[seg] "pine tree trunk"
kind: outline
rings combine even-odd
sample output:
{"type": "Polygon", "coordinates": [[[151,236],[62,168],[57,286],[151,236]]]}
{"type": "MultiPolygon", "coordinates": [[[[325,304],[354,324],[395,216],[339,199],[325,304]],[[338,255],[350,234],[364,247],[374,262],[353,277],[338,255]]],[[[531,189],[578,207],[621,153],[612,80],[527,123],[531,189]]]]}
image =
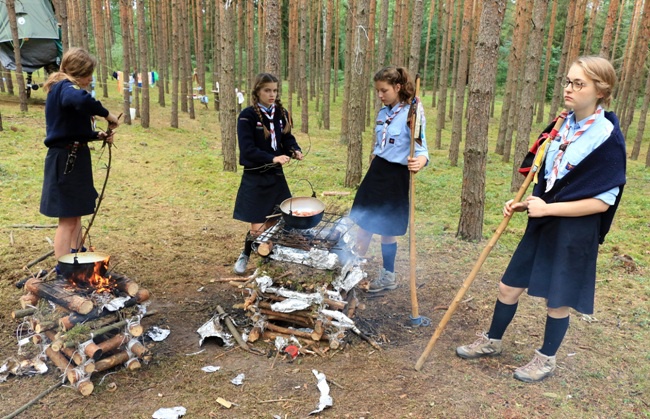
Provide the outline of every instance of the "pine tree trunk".
{"type": "Polygon", "coordinates": [[[420,64],[420,54],[421,36],[423,20],[424,8],[423,0],[414,0],[414,7],[411,21],[412,25],[412,33],[410,46],[409,63],[409,71],[414,76],[418,73],[420,64]]]}
{"type": "Polygon", "coordinates": [[[470,86],[468,104],[473,109],[469,114],[467,135],[464,156],[463,179],[463,185],[461,193],[461,212],[457,236],[465,240],[480,240],[482,236],[482,230],[484,215],[487,152],[488,131],[490,107],[495,88],[500,29],[504,18],[506,6],[506,0],[489,0],[484,2],[478,36],[476,54],[474,65],[471,71],[473,75],[470,86]]]}
{"type": "Polygon", "coordinates": [[[8,13],[9,24],[12,36],[14,55],[16,70],[15,69],[16,79],[18,85],[20,102],[20,108],[21,112],[27,112],[28,110],[26,87],[22,72],[22,67],[19,34],[17,24],[17,19],[15,5],[15,0],[5,0],[8,13]]]}
{"type": "Polygon", "coordinates": [[[330,130],[330,94],[331,90],[332,64],[332,46],[331,46],[333,26],[333,1],[327,1],[327,7],[326,18],[323,24],[323,77],[322,75],[323,83],[323,102],[322,111],[323,129],[330,130]]]}
{"type": "MultiPolygon", "coordinates": [[[[650,106],[650,76],[647,76],[646,83],[642,108],[640,112],[639,120],[637,128],[637,132],[634,143],[632,151],[630,157],[633,160],[637,160],[639,156],[647,119],[648,113],[650,106]]],[[[650,162],[650,144],[646,158],[646,167],[649,167],[648,162],[650,162]]]]}
{"type": "Polygon", "coordinates": [[[64,54],[70,46],[69,31],[68,27],[68,23],[67,0],[58,0],[57,2],[56,13],[60,24],[61,34],[61,40],[63,47],[64,54]]]}
{"type": "Polygon", "coordinates": [[[518,171],[520,164],[524,159],[529,148],[530,136],[531,128],[533,119],[535,96],[537,89],[537,83],[540,71],[544,29],[549,0],[535,0],[533,6],[531,23],[530,27],[528,45],[524,62],[524,72],[521,89],[521,99],[518,105],[517,131],[511,187],[511,191],[515,192],[519,189],[523,182],[524,178],[518,171]]]}
{"type": "Polygon", "coordinates": [[[508,69],[505,86],[506,91],[503,100],[495,153],[499,154],[503,156],[506,146],[507,140],[506,140],[510,119],[516,117],[516,111],[514,108],[514,97],[517,89],[518,79],[518,68],[517,63],[521,62],[523,53],[522,48],[522,41],[525,37],[525,21],[527,13],[527,2],[517,2],[515,26],[512,37],[511,50],[508,59],[508,69]],[[513,111],[511,115],[511,108],[513,111]]]}
{"type": "Polygon", "coordinates": [[[308,11],[307,6],[307,0],[300,0],[300,13],[299,11],[300,29],[299,64],[299,72],[300,86],[299,91],[301,106],[301,132],[305,133],[309,133],[308,91],[307,80],[307,71],[306,67],[307,57],[307,15],[308,11]]]}
{"type": "Polygon", "coordinates": [[[608,58],[610,57],[613,49],[612,44],[612,40],[614,32],[615,26],[616,17],[617,17],[620,0],[610,0],[609,5],[605,26],[603,30],[603,34],[601,42],[601,48],[599,54],[601,57],[608,58]]]}
{"type": "Polygon", "coordinates": [[[556,20],[558,0],[550,0],[553,2],[550,20],[549,29],[546,35],[547,39],[546,50],[546,54],[544,64],[544,73],[538,100],[536,123],[542,123],[544,119],[544,110],[546,102],[546,94],[547,90],[550,66],[550,61],[552,50],[556,20]]]}
{"type": "Polygon", "coordinates": [[[334,58],[334,75],[333,98],[332,102],[335,102],[338,95],[338,91],[339,65],[340,61],[339,57],[340,29],[339,30],[340,25],[339,22],[340,0],[335,0],[334,23],[334,58]]]}
{"type": "Polygon", "coordinates": [[[236,125],[237,121],[235,89],[235,75],[234,62],[235,40],[234,25],[235,11],[229,0],[219,0],[220,13],[221,41],[221,53],[220,96],[222,100],[220,107],[221,134],[222,146],[222,153],[224,157],[224,171],[237,172],[236,148],[237,144],[236,137],[236,125]]]}
{"type": "MultiPolygon", "coordinates": [[[[363,144],[362,131],[364,116],[361,111],[363,98],[362,90],[366,87],[363,71],[350,71],[351,85],[351,91],[348,108],[350,115],[348,122],[348,150],[347,165],[345,183],[345,187],[355,187],[361,182],[362,170],[363,144]]],[[[359,25],[367,28],[369,15],[369,5],[367,0],[356,0],[354,10],[354,19],[355,25],[359,25]]],[[[365,61],[368,41],[363,35],[358,37],[354,37],[352,47],[355,52],[355,58],[362,67],[365,61]]]]}
{"type": "Polygon", "coordinates": [[[599,0],[593,0],[592,2],[588,28],[585,40],[584,53],[586,55],[591,55],[593,47],[593,35],[596,28],[596,24],[599,5],[599,0]]]}
{"type": "Polygon", "coordinates": [[[281,80],[282,78],[280,62],[281,46],[281,10],[279,0],[267,0],[265,3],[266,10],[265,35],[266,42],[265,55],[265,71],[274,74],[281,80]]]}
{"type": "Polygon", "coordinates": [[[149,61],[148,56],[148,40],[145,22],[145,9],[144,0],[137,0],[138,26],[138,32],[140,55],[140,67],[139,69],[142,73],[142,96],[141,119],[141,124],[143,128],[149,128],[150,116],[149,105],[150,105],[148,73],[149,69],[148,65],[149,61]]]}
{"type": "Polygon", "coordinates": [[[451,36],[453,29],[452,25],[453,19],[453,0],[447,0],[445,16],[444,36],[443,40],[444,48],[441,58],[441,63],[440,80],[439,84],[440,88],[440,95],[438,99],[436,127],[435,149],[442,149],[442,131],[445,127],[448,79],[449,75],[451,43],[451,36]]]}
{"type": "Polygon", "coordinates": [[[456,98],[453,115],[452,132],[449,155],[450,164],[453,166],[458,166],[459,149],[462,138],[463,112],[467,76],[468,72],[469,52],[470,45],[469,44],[470,36],[473,20],[472,12],[473,12],[472,2],[467,1],[465,4],[462,14],[462,30],[458,61],[458,69],[456,77],[456,98]]]}
{"type": "MultiPolygon", "coordinates": [[[[246,41],[247,47],[247,62],[248,84],[246,91],[251,92],[252,91],[256,74],[255,65],[255,9],[253,1],[247,3],[247,37],[246,41]]],[[[279,90],[280,89],[281,85],[280,83],[279,90]]]]}
{"type": "Polygon", "coordinates": [[[562,81],[565,77],[568,64],[567,60],[573,24],[573,20],[575,15],[575,10],[576,2],[570,2],[568,11],[567,20],[563,42],[562,51],[555,77],[555,81],[548,120],[550,121],[554,119],[558,112],[558,108],[562,98],[563,90],[561,85],[562,81]]]}
{"type": "Polygon", "coordinates": [[[620,33],[622,26],[623,17],[625,14],[625,0],[621,0],[621,11],[618,16],[615,33],[614,40],[610,54],[609,61],[613,63],[616,57],[618,41],[620,33]]]}
{"type": "Polygon", "coordinates": [[[171,45],[176,46],[171,49],[171,66],[172,80],[171,93],[172,91],[171,103],[172,107],[171,112],[171,127],[175,128],[179,128],[179,116],[178,112],[179,98],[179,68],[180,68],[179,45],[179,19],[178,12],[179,2],[184,0],[171,0],[171,45]]]}
{"type": "Polygon", "coordinates": [[[426,85],[427,79],[428,61],[432,26],[435,8],[435,4],[431,2],[430,7],[427,27],[427,31],[425,47],[424,63],[421,81],[421,96],[425,96],[427,84],[426,85]]]}
{"type": "MultiPolygon", "coordinates": [[[[123,64],[122,68],[123,90],[122,94],[123,98],[123,105],[124,123],[130,126],[131,122],[130,108],[131,106],[130,99],[129,84],[130,80],[131,68],[130,55],[129,48],[123,48],[123,64]]],[[[133,9],[130,9],[131,5],[129,0],[120,0],[120,20],[123,36],[123,41],[124,45],[129,45],[130,41],[129,32],[128,13],[133,9]]]]}

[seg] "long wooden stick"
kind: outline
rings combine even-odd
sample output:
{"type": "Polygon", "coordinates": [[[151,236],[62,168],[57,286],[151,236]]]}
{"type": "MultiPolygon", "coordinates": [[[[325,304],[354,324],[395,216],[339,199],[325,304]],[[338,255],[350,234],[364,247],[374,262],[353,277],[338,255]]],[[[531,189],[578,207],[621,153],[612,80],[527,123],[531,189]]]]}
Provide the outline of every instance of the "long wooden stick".
{"type": "MultiPolygon", "coordinates": [[[[409,213],[409,250],[410,272],[410,293],[412,308],[411,319],[419,319],[419,306],[417,298],[416,269],[416,251],[415,206],[415,173],[409,170],[409,188],[410,192],[409,213]]],[[[417,123],[417,100],[420,88],[420,77],[418,73],[415,83],[416,85],[415,97],[410,107],[416,109],[410,109],[412,115],[410,123],[411,136],[410,145],[410,157],[413,158],[415,151],[415,141],[416,135],[415,130],[417,123]]]]}
{"type": "MultiPolygon", "coordinates": [[[[415,370],[420,371],[423,365],[451,317],[475,278],[482,265],[493,248],[512,217],[512,212],[509,216],[505,216],[487,245],[482,252],[470,273],[463,283],[436,329],[422,354],[415,365],[415,370]]],[[[538,170],[544,156],[548,144],[553,141],[566,117],[566,111],[563,111],[544,144],[538,151],[534,163],[512,202],[514,204],[520,202],[525,193],[538,170]]]]}

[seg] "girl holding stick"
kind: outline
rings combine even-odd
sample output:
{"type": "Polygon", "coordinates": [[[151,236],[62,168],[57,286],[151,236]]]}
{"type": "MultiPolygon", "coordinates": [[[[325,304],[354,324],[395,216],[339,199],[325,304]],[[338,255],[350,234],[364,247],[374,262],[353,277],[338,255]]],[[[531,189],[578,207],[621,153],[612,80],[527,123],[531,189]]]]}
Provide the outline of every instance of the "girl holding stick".
{"type": "MultiPolygon", "coordinates": [[[[402,67],[389,66],[378,71],[374,76],[375,88],[380,99],[384,106],[378,112],[375,131],[376,137],[371,164],[357,192],[350,214],[351,219],[359,226],[355,248],[356,253],[361,256],[365,255],[373,234],[380,234],[383,265],[377,278],[370,283],[368,292],[376,292],[395,289],[397,285],[395,273],[395,262],[397,251],[397,237],[406,234],[409,216],[409,171],[416,173],[428,164],[429,159],[427,146],[423,135],[421,144],[416,144],[413,157],[410,157],[411,130],[407,121],[411,101],[415,94],[415,86],[407,70],[402,67]]],[[[426,125],[424,117],[421,113],[422,133],[426,125]]]]}
{"type": "Polygon", "coordinates": [[[556,367],[556,354],[568,330],[570,309],[586,314],[593,314],[598,246],[604,241],[621,198],[626,179],[626,156],[624,139],[616,114],[603,110],[609,103],[616,80],[616,74],[610,62],[601,57],[586,56],[579,58],[571,65],[564,82],[564,97],[566,108],[572,109],[556,138],[548,147],[547,155],[540,170],[539,183],[534,187],[533,194],[520,203],[506,202],[503,211],[504,217],[516,212],[526,211],[529,218],[526,230],[501,280],[490,329],[472,344],[458,347],[455,352],[462,358],[475,358],[500,354],[502,350],[502,336],[516,313],[519,297],[527,289],[529,295],[546,299],[547,315],[543,342],[530,363],[515,370],[514,377],[525,382],[536,382],[552,374],[556,367]]]}

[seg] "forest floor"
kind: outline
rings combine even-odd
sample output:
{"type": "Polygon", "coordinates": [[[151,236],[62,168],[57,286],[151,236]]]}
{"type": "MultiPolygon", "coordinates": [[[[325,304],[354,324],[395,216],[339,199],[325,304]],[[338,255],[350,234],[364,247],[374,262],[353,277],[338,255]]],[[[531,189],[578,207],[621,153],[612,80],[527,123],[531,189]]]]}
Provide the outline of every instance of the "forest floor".
{"type": "MultiPolygon", "coordinates": [[[[379,351],[350,333],[341,349],[328,351],[325,356],[301,355],[294,360],[275,355],[273,342],[258,341],[253,345],[268,355],[256,355],[237,348],[224,348],[209,338],[200,348],[197,329],[215,314],[217,304],[225,308],[243,328],[248,326],[242,311],[231,308],[244,299],[239,289],[212,280],[233,276],[232,268],[243,243],[246,225],[232,220],[232,206],[241,174],[223,172],[218,118],[212,109],[197,108],[197,120],[182,118],[180,130],[167,129],[169,109],[155,107],[151,130],[136,125],[119,127],[106,196],[91,232],[92,245],[111,256],[111,265],[152,292],[150,308],[159,312],[143,321],[146,327],[155,325],[172,331],[166,340],[152,344],[153,361],[136,371],[121,369],[92,376],[95,392],[85,398],[69,387],[58,388],[20,416],[28,418],[148,418],[161,407],[185,406],[188,418],[305,418],[318,405],[319,395],[313,370],[326,374],[334,404],[319,416],[336,418],[451,417],[521,418],[536,417],[650,417],[650,296],[647,207],[650,201],[649,172],[637,163],[630,163],[628,188],[616,224],[601,251],[598,269],[596,312],[591,317],[572,312],[570,329],[558,355],[558,369],[553,376],[537,384],[525,384],[512,378],[513,369],[528,362],[542,342],[545,316],[544,301],[523,295],[516,318],[507,331],[502,356],[469,361],[456,357],[454,347],[472,342],[489,324],[499,279],[524,227],[523,216],[513,220],[454,314],[421,371],[413,369],[442,316],[487,242],[467,243],[454,238],[463,168],[449,167],[444,150],[432,151],[432,167],[418,176],[417,237],[417,282],[420,314],[431,317],[433,326],[417,328],[410,325],[409,259],[407,237],[400,238],[397,265],[399,288],[378,294],[357,293],[362,306],[353,317],[359,328],[382,345],[379,351]],[[244,386],[235,386],[229,381],[244,372],[244,386]],[[210,364],[222,367],[218,372],[206,373],[200,369],[210,364]],[[235,404],[228,410],[215,401],[220,397],[235,404]]],[[[20,224],[51,224],[55,221],[37,214],[42,176],[44,122],[42,107],[35,101],[27,114],[20,114],[16,103],[0,100],[4,131],[0,135],[0,362],[17,354],[17,321],[10,317],[22,293],[13,284],[26,275],[21,266],[50,249],[46,238],[53,238],[54,230],[11,227],[20,224]]],[[[297,134],[307,155],[305,161],[285,169],[293,193],[303,196],[308,186],[298,180],[308,178],[319,191],[344,189],[345,147],[339,145],[337,133],[314,128],[309,135],[297,134]]],[[[53,365],[47,374],[30,377],[11,377],[0,385],[0,417],[9,414],[58,381],[59,375],[53,365]]],[[[498,223],[501,205],[509,196],[511,166],[494,157],[490,164],[484,237],[489,237],[498,223]]],[[[379,243],[374,240],[368,256],[367,272],[372,279],[380,265],[379,243]]],[[[106,155],[94,150],[95,184],[100,188],[105,175],[106,155]]],[[[329,206],[349,208],[354,192],[348,197],[323,197],[329,206]]],[[[51,268],[56,263],[51,257],[33,268],[51,268]]],[[[254,256],[248,268],[251,274],[261,258],[254,256]]],[[[118,109],[118,100],[107,100],[110,109],[118,109]]]]}

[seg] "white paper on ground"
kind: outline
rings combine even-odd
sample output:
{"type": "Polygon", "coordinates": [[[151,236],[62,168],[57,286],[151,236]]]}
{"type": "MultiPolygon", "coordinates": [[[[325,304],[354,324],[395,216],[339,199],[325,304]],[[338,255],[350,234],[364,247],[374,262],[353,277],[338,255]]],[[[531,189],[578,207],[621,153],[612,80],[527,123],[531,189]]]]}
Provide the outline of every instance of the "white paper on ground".
{"type": "Polygon", "coordinates": [[[330,389],[328,384],[324,373],[320,373],[316,370],[312,370],[318,381],[317,386],[321,394],[320,395],[319,403],[317,408],[308,414],[310,415],[321,412],[326,408],[333,406],[333,400],[329,393],[330,389]]]}
{"type": "Polygon", "coordinates": [[[152,418],[157,419],[176,419],[181,417],[186,414],[186,408],[181,406],[177,406],[172,408],[161,408],[157,410],[157,411],[153,413],[152,418]]]}

